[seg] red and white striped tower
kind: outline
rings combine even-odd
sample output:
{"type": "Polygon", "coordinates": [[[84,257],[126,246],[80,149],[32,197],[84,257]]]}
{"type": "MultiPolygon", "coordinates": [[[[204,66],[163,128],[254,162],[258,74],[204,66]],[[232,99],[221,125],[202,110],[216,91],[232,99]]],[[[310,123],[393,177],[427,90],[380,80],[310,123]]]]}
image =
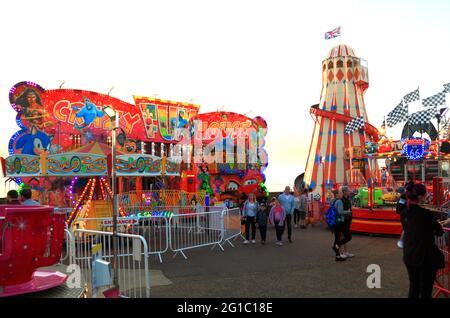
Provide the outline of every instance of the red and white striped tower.
{"type": "MultiPolygon", "coordinates": [[[[304,178],[304,182],[318,192],[322,193],[322,184],[331,186],[350,182],[350,159],[345,159],[344,148],[364,146],[366,140],[373,139],[378,140],[378,130],[369,124],[364,98],[364,94],[369,85],[367,64],[365,60],[357,57],[351,47],[342,44],[333,48],[326,59],[322,63],[322,88],[320,104],[312,107],[310,111],[315,119],[315,124],[304,178]],[[357,130],[348,136],[344,131],[346,125],[351,119],[363,116],[366,122],[364,129],[357,130]]],[[[367,161],[361,170],[367,180],[371,175],[371,163],[367,161]]]]}

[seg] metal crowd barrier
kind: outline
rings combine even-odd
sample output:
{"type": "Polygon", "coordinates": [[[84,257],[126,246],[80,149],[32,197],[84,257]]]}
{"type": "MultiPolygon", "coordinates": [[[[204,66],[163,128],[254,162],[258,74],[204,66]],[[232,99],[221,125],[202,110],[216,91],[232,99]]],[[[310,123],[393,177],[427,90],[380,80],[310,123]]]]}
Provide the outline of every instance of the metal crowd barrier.
{"type": "Polygon", "coordinates": [[[240,208],[234,208],[232,209],[225,209],[223,213],[223,228],[224,226],[223,240],[220,245],[222,246],[227,243],[233,247],[235,246],[230,242],[235,240],[239,237],[244,238],[242,235],[241,214],[240,208]]]}
{"type": "Polygon", "coordinates": [[[65,239],[62,251],[61,253],[60,264],[62,264],[68,260],[68,263],[71,264],[73,263],[73,257],[74,253],[73,244],[74,243],[73,236],[72,232],[68,229],[66,224],[65,233],[65,239]]]}
{"type": "MultiPolygon", "coordinates": [[[[186,251],[197,248],[211,246],[213,250],[216,246],[224,252],[223,246],[227,243],[234,247],[231,241],[242,237],[240,208],[227,210],[221,207],[180,207],[150,208],[146,210],[141,207],[127,207],[128,217],[118,217],[118,251],[119,283],[121,287],[121,297],[150,297],[150,275],[148,262],[150,255],[155,255],[162,263],[162,255],[170,250],[174,253],[173,257],[180,254],[187,260],[186,251]]],[[[90,218],[76,220],[78,225],[95,224],[97,230],[77,228],[66,229],[66,253],[60,260],[79,265],[84,279],[88,286],[88,290],[92,290],[92,247],[96,244],[101,244],[101,251],[102,259],[111,262],[113,256],[112,243],[113,239],[112,226],[112,218],[90,218]]]]}
{"type": "MultiPolygon", "coordinates": [[[[118,278],[121,297],[141,298],[150,297],[150,274],[148,260],[148,247],[146,241],[142,236],[130,234],[120,233],[117,238],[118,254],[118,278]]],[[[113,236],[112,232],[85,230],[76,229],[73,233],[75,245],[74,262],[80,266],[83,277],[88,286],[88,290],[93,291],[92,280],[92,263],[93,249],[94,245],[101,244],[99,248],[102,259],[112,264],[113,259],[113,236]]]]}
{"type": "Polygon", "coordinates": [[[224,236],[224,228],[223,217],[224,213],[223,208],[217,207],[208,207],[206,212],[196,213],[190,213],[173,215],[170,219],[170,229],[169,244],[171,251],[175,252],[174,257],[179,253],[186,259],[187,259],[185,252],[187,250],[201,247],[212,246],[213,249],[216,245],[223,251],[223,247],[221,246],[224,236]]]}
{"type": "MultiPolygon", "coordinates": [[[[240,215],[239,208],[228,210],[222,207],[204,207],[200,206],[190,207],[183,206],[177,207],[151,207],[135,206],[125,208],[127,217],[118,217],[118,233],[139,235],[146,241],[148,248],[148,255],[155,255],[162,264],[162,255],[170,251],[176,255],[180,254],[187,258],[185,251],[191,249],[208,246],[218,246],[222,250],[225,243],[235,246],[230,242],[241,236],[240,215]]],[[[108,232],[112,232],[112,218],[96,218],[76,219],[74,223],[80,230],[108,232]]],[[[79,236],[75,241],[84,239],[79,236]]]]}
{"type": "MultiPolygon", "coordinates": [[[[142,236],[146,240],[148,247],[148,255],[156,255],[162,264],[162,255],[168,250],[169,221],[167,217],[161,216],[156,216],[152,217],[117,217],[118,227],[118,233],[131,234],[142,236]]],[[[111,217],[107,218],[82,218],[76,219],[76,223],[80,226],[85,225],[89,227],[81,229],[87,230],[91,230],[105,232],[112,232],[113,228],[113,222],[111,217]]]]}
{"type": "Polygon", "coordinates": [[[440,296],[441,294],[448,298],[450,295],[450,228],[444,228],[444,235],[440,237],[436,237],[436,244],[441,251],[444,255],[446,264],[445,268],[438,270],[434,286],[435,292],[433,296],[436,298],[440,296]]]}

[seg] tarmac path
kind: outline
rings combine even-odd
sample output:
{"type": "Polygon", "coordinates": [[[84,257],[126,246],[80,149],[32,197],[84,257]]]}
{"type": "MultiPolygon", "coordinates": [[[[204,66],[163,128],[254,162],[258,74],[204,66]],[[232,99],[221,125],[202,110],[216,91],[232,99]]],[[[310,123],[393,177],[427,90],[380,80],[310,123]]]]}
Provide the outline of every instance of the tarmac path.
{"type": "MultiPolygon", "coordinates": [[[[320,297],[342,298],[361,297],[365,298],[376,297],[406,297],[408,289],[407,273],[402,261],[402,251],[396,247],[397,238],[389,237],[373,237],[365,235],[353,235],[353,239],[349,244],[349,250],[357,256],[344,262],[335,262],[334,253],[331,249],[333,238],[330,232],[319,225],[306,230],[294,229],[294,243],[285,242],[283,247],[275,246],[275,229],[268,229],[268,243],[264,246],[259,243],[259,233],[257,237],[258,244],[243,245],[241,238],[235,241],[235,247],[225,246],[225,252],[215,249],[205,248],[187,251],[188,261],[180,255],[173,259],[170,254],[165,255],[163,265],[151,260],[151,269],[161,273],[173,283],[151,287],[151,297],[170,297],[193,298],[215,297],[219,298],[248,297],[320,297]],[[369,275],[366,268],[371,264],[378,264],[381,269],[381,288],[369,289],[366,282],[369,275]]],[[[286,231],[283,239],[288,240],[286,231]]]]}

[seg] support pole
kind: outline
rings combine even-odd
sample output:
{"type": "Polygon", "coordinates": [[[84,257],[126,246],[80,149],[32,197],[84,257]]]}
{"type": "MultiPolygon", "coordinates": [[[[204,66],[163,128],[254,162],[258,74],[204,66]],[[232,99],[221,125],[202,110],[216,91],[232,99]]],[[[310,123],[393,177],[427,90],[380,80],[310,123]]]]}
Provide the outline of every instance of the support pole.
{"type": "Polygon", "coordinates": [[[116,287],[119,291],[118,264],[118,240],[117,221],[119,208],[118,203],[116,172],[115,166],[116,160],[116,130],[119,125],[119,115],[120,114],[116,113],[116,117],[113,121],[112,140],[112,159],[111,176],[112,180],[111,185],[112,185],[113,201],[113,273],[113,283],[115,289],[116,287]]]}

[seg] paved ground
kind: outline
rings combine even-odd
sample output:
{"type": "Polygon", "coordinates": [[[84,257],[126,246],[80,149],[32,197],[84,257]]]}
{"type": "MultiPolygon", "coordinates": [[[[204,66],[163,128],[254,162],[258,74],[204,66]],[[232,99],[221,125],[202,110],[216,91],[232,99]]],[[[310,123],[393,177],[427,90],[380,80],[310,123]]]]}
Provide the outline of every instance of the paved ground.
{"type": "Polygon", "coordinates": [[[349,245],[352,252],[356,254],[355,258],[336,264],[331,248],[332,236],[330,232],[320,227],[316,227],[306,230],[294,229],[294,244],[286,243],[282,248],[275,246],[275,231],[269,228],[267,245],[263,246],[259,243],[255,245],[243,245],[241,239],[237,240],[235,248],[225,247],[225,253],[216,249],[211,251],[207,248],[189,251],[187,253],[189,260],[184,260],[180,254],[173,260],[170,254],[165,255],[163,265],[152,260],[151,264],[152,270],[161,270],[164,276],[170,280],[173,284],[151,287],[151,297],[216,297],[220,298],[243,297],[406,297],[408,288],[407,274],[401,259],[402,253],[396,246],[397,238],[375,237],[355,235],[349,245]],[[366,271],[369,264],[378,264],[381,268],[381,289],[367,289],[366,281],[369,274],[366,271]]]}

